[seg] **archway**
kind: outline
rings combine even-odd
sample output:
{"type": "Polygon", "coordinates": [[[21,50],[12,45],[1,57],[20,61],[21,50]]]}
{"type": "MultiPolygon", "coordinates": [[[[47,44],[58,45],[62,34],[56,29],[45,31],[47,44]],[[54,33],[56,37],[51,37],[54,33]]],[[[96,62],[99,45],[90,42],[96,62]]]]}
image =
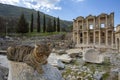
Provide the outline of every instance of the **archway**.
{"type": "Polygon", "coordinates": [[[80,36],[80,42],[82,45],[83,41],[83,33],[81,31],[80,36]]]}

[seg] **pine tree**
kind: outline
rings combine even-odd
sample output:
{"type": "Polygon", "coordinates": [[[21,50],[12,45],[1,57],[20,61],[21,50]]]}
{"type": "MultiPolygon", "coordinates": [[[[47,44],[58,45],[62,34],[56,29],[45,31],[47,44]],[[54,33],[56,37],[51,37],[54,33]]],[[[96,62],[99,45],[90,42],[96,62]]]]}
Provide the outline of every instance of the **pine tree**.
{"type": "Polygon", "coordinates": [[[7,32],[6,31],[6,24],[4,23],[7,23],[5,19],[2,17],[0,17],[0,34],[7,32]]]}
{"type": "Polygon", "coordinates": [[[57,21],[57,32],[60,32],[60,20],[58,16],[57,21]]]}
{"type": "Polygon", "coordinates": [[[51,18],[48,19],[47,28],[47,32],[53,32],[53,30],[51,18]]]}
{"type": "Polygon", "coordinates": [[[30,32],[33,32],[33,12],[31,15],[31,21],[30,28],[30,32]]]}
{"type": "Polygon", "coordinates": [[[56,32],[57,31],[56,28],[56,18],[54,16],[53,25],[53,31],[56,32]]]}
{"type": "Polygon", "coordinates": [[[46,17],[44,13],[43,20],[43,31],[45,34],[46,30],[46,17]]]}
{"type": "Polygon", "coordinates": [[[17,32],[20,33],[25,33],[29,32],[29,28],[28,23],[25,18],[23,13],[22,13],[18,22],[17,27],[17,32]]]}
{"type": "Polygon", "coordinates": [[[40,14],[38,10],[37,15],[38,13],[37,22],[37,32],[40,32],[41,31],[40,22],[40,14]]]}

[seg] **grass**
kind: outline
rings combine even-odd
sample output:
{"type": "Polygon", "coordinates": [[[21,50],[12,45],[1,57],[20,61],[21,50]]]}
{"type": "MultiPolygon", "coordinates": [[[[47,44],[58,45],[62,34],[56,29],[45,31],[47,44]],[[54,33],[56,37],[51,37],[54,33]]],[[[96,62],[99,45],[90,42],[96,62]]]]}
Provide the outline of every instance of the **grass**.
{"type": "MultiPolygon", "coordinates": [[[[87,71],[81,71],[79,72],[75,70],[70,67],[66,68],[66,69],[62,74],[64,78],[68,77],[69,75],[73,76],[77,78],[78,77],[85,78],[85,77],[89,80],[94,80],[93,73],[94,75],[96,71],[101,72],[105,72],[103,75],[102,79],[105,80],[106,80],[110,77],[110,73],[111,65],[109,59],[105,59],[105,61],[103,63],[99,64],[89,63],[87,62],[82,65],[84,66],[85,66],[91,71],[85,72],[87,71]]],[[[71,63],[71,65],[76,66],[80,66],[81,64],[80,65],[79,61],[75,60],[71,63]]],[[[78,80],[82,80],[80,79],[75,79],[78,80]]],[[[80,69],[78,68],[76,67],[76,69],[80,69]]]]}
{"type": "Polygon", "coordinates": [[[50,32],[43,33],[31,32],[33,33],[28,33],[25,35],[30,36],[46,36],[59,34],[65,34],[65,32],[52,32],[48,33],[50,32]]]}
{"type": "Polygon", "coordinates": [[[69,68],[67,68],[65,72],[64,72],[61,74],[65,77],[71,74],[72,70],[69,68]]]}
{"type": "Polygon", "coordinates": [[[70,64],[78,66],[81,64],[76,60],[72,60],[74,61],[70,64]]]}
{"type": "Polygon", "coordinates": [[[97,70],[96,69],[101,72],[102,71],[110,72],[108,71],[110,71],[111,65],[108,61],[103,62],[105,63],[98,64],[86,63],[83,65],[86,66],[89,68],[90,68],[90,69],[93,73],[97,70]]]}
{"type": "MultiPolygon", "coordinates": [[[[66,34],[66,32],[47,32],[45,33],[41,32],[43,33],[39,33],[35,31],[34,32],[30,33],[32,32],[22,34],[20,33],[16,33],[8,34],[8,36],[17,37],[21,37],[25,36],[28,37],[32,37],[43,36],[47,36],[59,34],[66,34]]],[[[1,35],[0,33],[0,36],[4,36],[6,35],[2,33],[1,35]]]]}
{"type": "Polygon", "coordinates": [[[103,80],[106,80],[110,75],[107,71],[104,75],[103,73],[103,80]]]}

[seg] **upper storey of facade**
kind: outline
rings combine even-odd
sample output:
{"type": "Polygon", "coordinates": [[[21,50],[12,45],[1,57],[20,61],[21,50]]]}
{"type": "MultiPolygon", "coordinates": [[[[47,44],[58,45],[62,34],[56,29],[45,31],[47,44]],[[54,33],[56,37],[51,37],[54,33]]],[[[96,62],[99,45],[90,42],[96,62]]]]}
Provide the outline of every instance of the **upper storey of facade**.
{"type": "Polygon", "coordinates": [[[112,12],[113,13],[107,14],[103,13],[97,16],[90,15],[85,18],[81,16],[80,16],[75,19],[74,18],[73,25],[73,30],[91,30],[95,29],[93,30],[106,29],[113,29],[114,31],[114,13],[112,12]]]}
{"type": "Polygon", "coordinates": [[[118,25],[117,25],[116,29],[116,33],[120,33],[120,24],[118,25]]]}

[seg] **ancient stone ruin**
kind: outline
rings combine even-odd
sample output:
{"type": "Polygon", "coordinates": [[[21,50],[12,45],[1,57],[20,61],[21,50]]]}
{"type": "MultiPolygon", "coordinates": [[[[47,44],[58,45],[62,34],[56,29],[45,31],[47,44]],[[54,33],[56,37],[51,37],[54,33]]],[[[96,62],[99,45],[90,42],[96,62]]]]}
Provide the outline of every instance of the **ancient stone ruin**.
{"type": "Polygon", "coordinates": [[[115,37],[116,43],[116,47],[119,53],[120,51],[120,26],[119,24],[116,28],[115,37]]]}
{"type": "Polygon", "coordinates": [[[87,62],[98,63],[102,63],[104,61],[104,57],[100,52],[100,51],[93,49],[90,49],[86,50],[86,51],[83,55],[83,60],[87,62]]]}
{"type": "Polygon", "coordinates": [[[119,40],[120,41],[119,37],[118,33],[119,35],[119,25],[117,28],[115,33],[114,26],[114,13],[107,14],[103,13],[97,16],[90,15],[85,18],[81,16],[80,16],[75,19],[74,18],[73,27],[73,40],[76,44],[76,47],[79,47],[83,49],[86,48],[99,48],[103,47],[110,48],[114,48],[119,49],[119,45],[118,47],[119,44],[120,46],[119,40]],[[118,45],[116,47],[116,44],[118,44],[118,45]]]}

